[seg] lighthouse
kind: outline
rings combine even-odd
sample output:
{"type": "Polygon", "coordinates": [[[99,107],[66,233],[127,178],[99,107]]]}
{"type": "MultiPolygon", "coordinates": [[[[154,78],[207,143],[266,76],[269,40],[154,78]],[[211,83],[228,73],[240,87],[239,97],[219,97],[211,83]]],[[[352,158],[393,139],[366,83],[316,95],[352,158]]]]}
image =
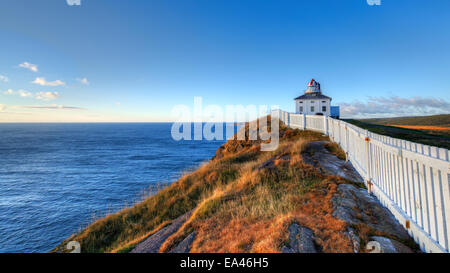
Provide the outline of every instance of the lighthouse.
{"type": "Polygon", "coordinates": [[[313,79],[308,83],[308,84],[304,94],[294,99],[296,112],[297,114],[314,115],[330,116],[335,118],[339,118],[339,106],[331,106],[331,102],[332,98],[327,96],[323,94],[320,83],[313,79]]]}

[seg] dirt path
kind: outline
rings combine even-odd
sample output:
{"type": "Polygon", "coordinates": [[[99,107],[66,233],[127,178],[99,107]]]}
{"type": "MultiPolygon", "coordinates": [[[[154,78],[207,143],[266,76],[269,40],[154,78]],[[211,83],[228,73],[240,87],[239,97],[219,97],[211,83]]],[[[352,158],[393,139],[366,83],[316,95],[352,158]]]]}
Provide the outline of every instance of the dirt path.
{"type": "Polygon", "coordinates": [[[329,175],[336,175],[355,182],[359,182],[363,183],[363,179],[357,172],[350,161],[345,162],[345,161],[338,158],[333,154],[326,149],[324,145],[328,143],[327,141],[316,141],[309,143],[305,151],[302,155],[306,163],[310,164],[319,169],[323,172],[329,175]]]}
{"type": "Polygon", "coordinates": [[[130,253],[158,253],[162,245],[167,239],[169,237],[177,231],[178,231],[181,226],[187,221],[192,214],[193,211],[191,211],[174,220],[172,223],[149,237],[142,242],[137,245],[130,253]]]}

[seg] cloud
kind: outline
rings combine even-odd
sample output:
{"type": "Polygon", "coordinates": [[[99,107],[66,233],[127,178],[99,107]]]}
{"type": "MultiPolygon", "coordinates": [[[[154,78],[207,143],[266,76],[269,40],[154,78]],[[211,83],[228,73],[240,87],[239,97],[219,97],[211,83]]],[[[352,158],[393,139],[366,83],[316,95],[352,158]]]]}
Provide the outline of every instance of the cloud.
{"type": "Polygon", "coordinates": [[[77,82],[78,81],[83,84],[85,85],[89,85],[89,82],[87,78],[77,78],[77,82]]]}
{"type": "Polygon", "coordinates": [[[35,94],[35,98],[39,100],[52,100],[58,98],[59,96],[58,92],[40,92],[35,94]]]}
{"type": "Polygon", "coordinates": [[[3,94],[10,95],[17,95],[24,98],[34,98],[40,100],[51,100],[55,99],[59,97],[59,93],[57,92],[39,92],[34,94],[25,90],[20,89],[20,90],[15,91],[11,89],[9,89],[5,91],[4,90],[3,94]]]}
{"type": "Polygon", "coordinates": [[[43,86],[54,86],[52,87],[59,86],[64,86],[65,84],[65,82],[58,80],[52,82],[48,82],[44,79],[46,78],[38,77],[31,83],[37,84],[43,86]]]}
{"type": "Polygon", "coordinates": [[[342,117],[373,117],[378,116],[380,117],[430,115],[435,114],[450,113],[450,102],[443,99],[420,97],[404,98],[396,96],[390,97],[370,97],[365,103],[357,100],[351,103],[340,103],[342,117]]]}
{"type": "Polygon", "coordinates": [[[9,81],[8,77],[1,75],[0,76],[0,82],[8,82],[9,81]]]}
{"type": "Polygon", "coordinates": [[[50,105],[48,106],[17,106],[17,108],[32,109],[37,109],[54,110],[87,110],[84,108],[72,106],[56,105],[50,105]]]}
{"type": "Polygon", "coordinates": [[[15,91],[11,89],[9,89],[3,92],[3,93],[7,95],[19,95],[21,97],[33,97],[33,95],[32,93],[25,90],[20,89],[20,90],[15,91]]]}
{"type": "Polygon", "coordinates": [[[19,64],[19,67],[21,67],[29,70],[34,72],[38,72],[38,66],[27,62],[23,62],[25,63],[19,64]]]}
{"type": "Polygon", "coordinates": [[[13,89],[9,89],[3,92],[5,95],[11,95],[15,94],[15,91],[11,90],[13,89]]]}
{"type": "Polygon", "coordinates": [[[4,112],[2,111],[6,110],[6,106],[2,104],[0,104],[0,112],[4,112]]]}
{"type": "Polygon", "coordinates": [[[27,91],[23,90],[18,90],[18,94],[22,97],[33,97],[33,94],[27,91]]]}

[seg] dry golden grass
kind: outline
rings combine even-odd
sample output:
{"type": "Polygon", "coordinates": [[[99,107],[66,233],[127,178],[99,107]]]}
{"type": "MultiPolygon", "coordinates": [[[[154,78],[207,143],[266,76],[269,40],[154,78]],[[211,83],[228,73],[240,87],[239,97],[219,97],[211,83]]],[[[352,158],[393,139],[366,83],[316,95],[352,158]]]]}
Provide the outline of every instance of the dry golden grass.
{"type": "MultiPolygon", "coordinates": [[[[79,241],[85,252],[125,252],[130,250],[138,243],[164,226],[172,220],[193,209],[193,214],[175,234],[168,238],[161,248],[160,252],[166,252],[192,232],[197,232],[191,249],[192,252],[279,252],[288,239],[288,226],[295,221],[314,230],[318,247],[325,252],[352,252],[351,242],[344,233],[346,227],[345,223],[332,217],[333,210],[330,200],[336,190],[338,184],[346,182],[338,178],[321,174],[312,166],[304,163],[301,154],[308,142],[328,139],[318,133],[290,129],[280,123],[280,144],[277,150],[272,152],[260,152],[261,141],[235,140],[229,141],[218,150],[215,158],[192,173],[186,174],[176,182],[135,206],[106,217],[95,222],[71,239],[79,241]]],[[[63,244],[56,250],[61,250],[63,244]]]]}
{"type": "Polygon", "coordinates": [[[403,128],[410,129],[424,130],[428,130],[435,131],[433,130],[440,131],[449,131],[450,129],[449,127],[435,126],[416,125],[388,125],[390,126],[403,128]]]}
{"type": "MultiPolygon", "coordinates": [[[[238,179],[221,189],[219,194],[215,192],[203,200],[195,209],[199,212],[175,234],[168,239],[160,250],[163,252],[168,251],[191,232],[196,230],[196,238],[192,246],[191,252],[279,252],[281,248],[288,238],[287,229],[290,224],[295,221],[310,228],[315,232],[319,246],[324,252],[352,252],[353,248],[349,239],[344,233],[346,227],[345,223],[332,217],[333,210],[330,200],[336,190],[338,183],[345,183],[337,178],[324,176],[311,166],[304,164],[301,155],[308,141],[315,139],[309,134],[307,140],[303,137],[293,138],[289,134],[284,134],[289,138],[280,145],[276,152],[263,154],[256,159],[241,166],[238,179]],[[273,169],[261,169],[260,166],[270,158],[273,162],[273,169]]],[[[316,135],[316,139],[321,139],[320,135],[316,135]]]]}

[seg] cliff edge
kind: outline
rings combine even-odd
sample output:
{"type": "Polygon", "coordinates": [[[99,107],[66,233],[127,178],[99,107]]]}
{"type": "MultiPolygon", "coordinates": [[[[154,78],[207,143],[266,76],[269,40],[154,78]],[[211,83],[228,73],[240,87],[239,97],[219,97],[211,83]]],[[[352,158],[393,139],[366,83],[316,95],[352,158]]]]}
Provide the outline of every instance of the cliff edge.
{"type": "Polygon", "coordinates": [[[328,137],[315,132],[290,129],[280,123],[280,145],[274,152],[264,152],[260,151],[261,140],[248,141],[248,123],[246,127],[246,140],[230,140],[218,149],[215,157],[192,173],[185,175],[169,186],[135,206],[100,219],[60,244],[54,251],[61,252],[68,241],[79,241],[82,252],[263,252],[309,253],[314,252],[370,252],[373,242],[377,242],[383,252],[418,252],[418,247],[403,228],[396,222],[391,213],[374,198],[368,194],[359,176],[345,159],[345,155],[336,144],[330,143],[328,137]]]}

